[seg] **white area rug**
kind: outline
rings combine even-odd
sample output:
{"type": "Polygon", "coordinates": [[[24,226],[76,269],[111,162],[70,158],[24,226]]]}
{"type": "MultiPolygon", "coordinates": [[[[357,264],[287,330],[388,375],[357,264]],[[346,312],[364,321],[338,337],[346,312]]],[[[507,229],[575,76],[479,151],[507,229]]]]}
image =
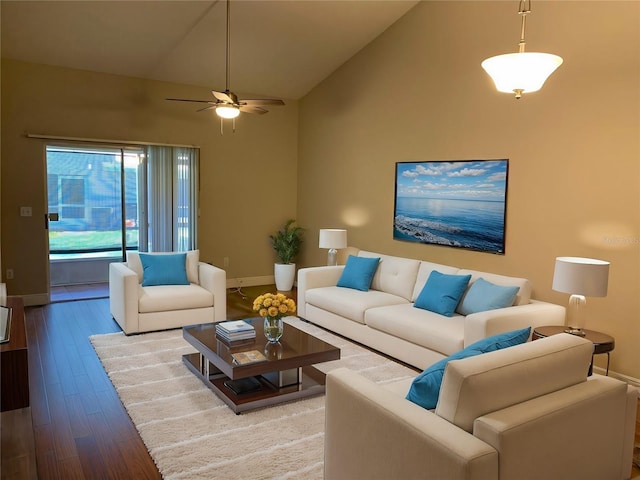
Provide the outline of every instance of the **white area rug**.
{"type": "MultiPolygon", "coordinates": [[[[128,337],[121,333],[91,336],[91,341],[104,367],[164,479],[321,479],[323,475],[324,395],[236,415],[182,363],[182,355],[195,351],[182,337],[181,329],[128,337]]],[[[416,372],[296,318],[288,318],[287,322],[340,348],[342,359],[317,365],[324,373],[339,367],[347,367],[378,383],[384,383],[415,376],[416,372]]]]}

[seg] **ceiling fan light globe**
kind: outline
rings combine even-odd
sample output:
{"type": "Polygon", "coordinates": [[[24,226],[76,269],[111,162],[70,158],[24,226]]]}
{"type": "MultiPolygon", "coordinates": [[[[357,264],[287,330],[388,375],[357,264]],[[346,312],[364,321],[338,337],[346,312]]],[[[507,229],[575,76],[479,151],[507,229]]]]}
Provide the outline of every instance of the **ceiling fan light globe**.
{"type": "Polygon", "coordinates": [[[225,105],[221,106],[216,106],[216,114],[220,117],[226,119],[232,119],[238,117],[240,113],[238,107],[231,105],[225,105]]]}
{"type": "Polygon", "coordinates": [[[526,93],[534,92],[540,90],[546,80],[564,61],[561,57],[552,54],[533,52],[522,52],[495,56],[482,61],[482,67],[492,78],[498,91],[508,93],[519,90],[526,93]]]}

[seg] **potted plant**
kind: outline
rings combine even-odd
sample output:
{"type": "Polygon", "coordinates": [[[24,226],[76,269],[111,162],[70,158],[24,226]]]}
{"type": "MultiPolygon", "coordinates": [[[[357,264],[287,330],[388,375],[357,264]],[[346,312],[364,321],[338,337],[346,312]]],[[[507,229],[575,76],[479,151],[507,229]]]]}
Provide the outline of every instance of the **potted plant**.
{"type": "Polygon", "coordinates": [[[291,291],[295,277],[295,261],[302,244],[303,229],[301,227],[294,225],[295,220],[289,219],[279,231],[269,237],[277,257],[278,261],[275,265],[275,278],[277,291],[291,291]]]}

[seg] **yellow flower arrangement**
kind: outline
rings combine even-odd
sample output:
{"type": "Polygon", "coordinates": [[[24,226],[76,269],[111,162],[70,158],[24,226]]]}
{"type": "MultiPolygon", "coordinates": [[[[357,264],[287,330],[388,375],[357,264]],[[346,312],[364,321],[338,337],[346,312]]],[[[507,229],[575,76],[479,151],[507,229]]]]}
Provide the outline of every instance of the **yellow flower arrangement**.
{"type": "Polygon", "coordinates": [[[278,319],[295,313],[296,309],[296,305],[294,300],[280,293],[273,294],[271,293],[265,293],[256,298],[253,303],[253,310],[258,312],[261,317],[269,317],[278,319]]]}

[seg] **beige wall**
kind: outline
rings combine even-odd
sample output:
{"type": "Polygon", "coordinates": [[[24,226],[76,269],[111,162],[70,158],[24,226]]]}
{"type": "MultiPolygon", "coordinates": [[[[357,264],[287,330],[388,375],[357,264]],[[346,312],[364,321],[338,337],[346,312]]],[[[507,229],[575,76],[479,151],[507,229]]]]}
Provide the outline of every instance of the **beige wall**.
{"type": "Polygon", "coordinates": [[[46,204],[43,141],[26,138],[25,133],[194,145],[201,146],[201,179],[199,243],[202,260],[222,266],[224,257],[229,257],[228,278],[273,275],[274,256],[267,236],[296,215],[297,139],[298,108],[296,101],[288,101],[285,107],[274,108],[265,116],[244,115],[239,118],[235,134],[226,125],[224,137],[220,135],[219,121],[209,113],[195,113],[196,105],[167,102],[165,97],[210,98],[208,89],[10,61],[2,59],[2,141],[1,150],[2,172],[2,267],[14,269],[15,278],[7,281],[9,294],[37,298],[48,292],[46,236],[43,221],[46,204]],[[32,206],[34,215],[30,218],[19,216],[19,206],[32,206]]]}
{"type": "Polygon", "coordinates": [[[640,34],[640,2],[589,2],[576,9],[576,2],[536,2],[527,27],[528,50],[550,51],[564,57],[565,63],[542,90],[519,101],[495,91],[479,64],[483,58],[516,49],[520,25],[511,2],[423,2],[299,102],[291,102],[263,117],[241,117],[236,134],[219,135],[219,122],[186,106],[163,101],[165,97],[209,98],[206,89],[2,60],[1,218],[2,269],[14,268],[15,279],[8,282],[9,294],[38,295],[47,291],[45,239],[42,220],[46,208],[43,143],[23,136],[28,132],[55,135],[200,145],[201,149],[201,213],[199,241],[203,259],[219,265],[229,256],[228,278],[272,275],[273,256],[267,236],[288,218],[296,218],[308,230],[301,264],[324,264],[327,252],[317,249],[317,229],[325,227],[348,227],[349,243],[362,248],[506,274],[526,276],[533,280],[535,297],[564,305],[567,295],[551,291],[554,257],[561,255],[588,256],[612,261],[608,297],[588,299],[589,326],[616,336],[611,368],[622,374],[640,378],[640,124],[640,34]],[[510,158],[506,252],[504,256],[395,241],[392,236],[395,161],[476,159],[510,158]],[[19,217],[19,206],[33,206],[33,218],[19,217]]]}
{"type": "Polygon", "coordinates": [[[608,297],[588,299],[588,327],[611,334],[617,339],[611,369],[640,379],[640,169],[639,126],[640,2],[589,2],[576,9],[576,2],[536,2],[527,27],[528,50],[550,51],[564,57],[565,62],[541,91],[518,100],[496,92],[479,63],[488,56],[516,50],[520,24],[511,2],[423,2],[301,100],[299,136],[298,217],[309,230],[304,259],[307,264],[323,264],[326,252],[317,248],[317,229],[325,227],[347,227],[350,245],[370,250],[487,271],[528,277],[533,281],[535,298],[565,305],[569,296],[551,290],[555,256],[597,257],[611,261],[608,297]],[[487,159],[509,158],[506,253],[502,256],[393,240],[394,172],[396,161],[487,159]],[[603,48],[603,38],[616,49],[603,48]]]}

